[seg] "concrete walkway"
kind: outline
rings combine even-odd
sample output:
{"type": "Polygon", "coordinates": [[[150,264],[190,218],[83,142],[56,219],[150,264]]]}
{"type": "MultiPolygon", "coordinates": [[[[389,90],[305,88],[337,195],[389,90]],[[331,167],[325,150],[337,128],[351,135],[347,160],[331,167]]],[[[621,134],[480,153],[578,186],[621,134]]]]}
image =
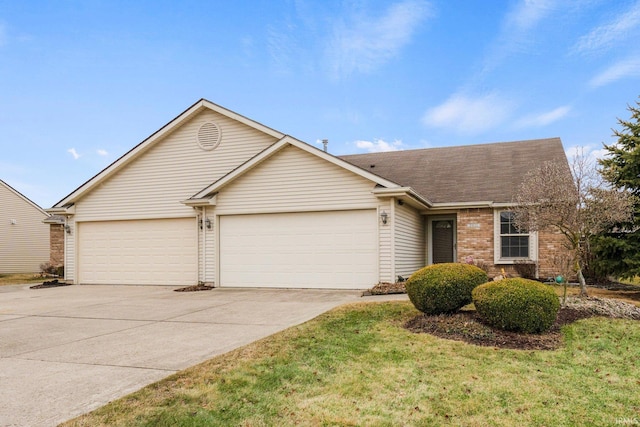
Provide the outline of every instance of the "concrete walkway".
{"type": "Polygon", "coordinates": [[[170,375],[175,372],[310,319],[343,303],[389,299],[406,299],[405,295],[386,297],[361,297],[358,291],[240,289],[219,289],[197,292],[173,292],[174,287],[134,286],[71,286],[33,290],[26,285],[0,287],[0,426],[52,426],[94,409],[170,375]]]}

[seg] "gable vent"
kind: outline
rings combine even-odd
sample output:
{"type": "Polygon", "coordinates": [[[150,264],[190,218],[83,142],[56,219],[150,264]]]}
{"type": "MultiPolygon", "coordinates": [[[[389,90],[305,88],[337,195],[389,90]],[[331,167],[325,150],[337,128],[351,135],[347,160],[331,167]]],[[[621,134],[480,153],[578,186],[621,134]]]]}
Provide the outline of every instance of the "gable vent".
{"type": "Polygon", "coordinates": [[[221,131],[218,125],[212,122],[204,122],[200,127],[197,134],[197,140],[198,144],[202,149],[206,151],[210,151],[214,149],[219,145],[221,138],[221,131]]]}

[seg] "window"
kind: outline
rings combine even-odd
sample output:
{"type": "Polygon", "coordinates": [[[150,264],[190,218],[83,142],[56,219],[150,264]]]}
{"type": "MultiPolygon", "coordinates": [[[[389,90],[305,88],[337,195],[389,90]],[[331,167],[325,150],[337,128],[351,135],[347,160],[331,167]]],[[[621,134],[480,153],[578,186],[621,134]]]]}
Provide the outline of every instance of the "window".
{"type": "Polygon", "coordinates": [[[509,211],[501,211],[499,217],[500,221],[499,225],[500,251],[500,259],[519,258],[530,259],[530,237],[528,231],[519,229],[516,226],[514,222],[514,213],[509,211]]]}

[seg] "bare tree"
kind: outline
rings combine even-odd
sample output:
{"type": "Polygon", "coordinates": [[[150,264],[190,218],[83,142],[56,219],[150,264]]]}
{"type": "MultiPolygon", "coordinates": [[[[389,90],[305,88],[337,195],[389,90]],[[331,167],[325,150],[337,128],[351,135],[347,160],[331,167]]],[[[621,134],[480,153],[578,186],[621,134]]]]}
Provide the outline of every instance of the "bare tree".
{"type": "Polygon", "coordinates": [[[557,162],[548,162],[526,174],[514,200],[515,224],[520,228],[532,231],[558,230],[565,238],[565,246],[574,255],[573,266],[579,280],[581,297],[587,295],[586,284],[583,271],[589,251],[589,241],[591,237],[605,230],[614,224],[629,220],[633,212],[632,196],[627,192],[605,186],[593,164],[581,149],[573,158],[570,164],[557,162]]]}

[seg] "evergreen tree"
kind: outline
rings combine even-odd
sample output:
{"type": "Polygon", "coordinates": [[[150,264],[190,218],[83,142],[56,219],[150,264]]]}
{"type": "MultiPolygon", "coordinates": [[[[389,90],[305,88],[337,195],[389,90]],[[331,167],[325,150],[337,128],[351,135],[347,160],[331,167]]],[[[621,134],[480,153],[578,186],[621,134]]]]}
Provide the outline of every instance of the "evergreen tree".
{"type": "Polygon", "coordinates": [[[636,106],[627,106],[632,115],[629,120],[618,119],[620,130],[613,130],[614,136],[618,138],[616,143],[604,146],[608,153],[607,157],[599,161],[602,175],[606,181],[616,188],[630,192],[634,197],[634,218],[629,222],[618,224],[607,232],[595,237],[592,242],[592,248],[594,256],[592,263],[593,270],[600,275],[613,275],[624,278],[640,275],[640,103],[636,102],[636,106]]]}

